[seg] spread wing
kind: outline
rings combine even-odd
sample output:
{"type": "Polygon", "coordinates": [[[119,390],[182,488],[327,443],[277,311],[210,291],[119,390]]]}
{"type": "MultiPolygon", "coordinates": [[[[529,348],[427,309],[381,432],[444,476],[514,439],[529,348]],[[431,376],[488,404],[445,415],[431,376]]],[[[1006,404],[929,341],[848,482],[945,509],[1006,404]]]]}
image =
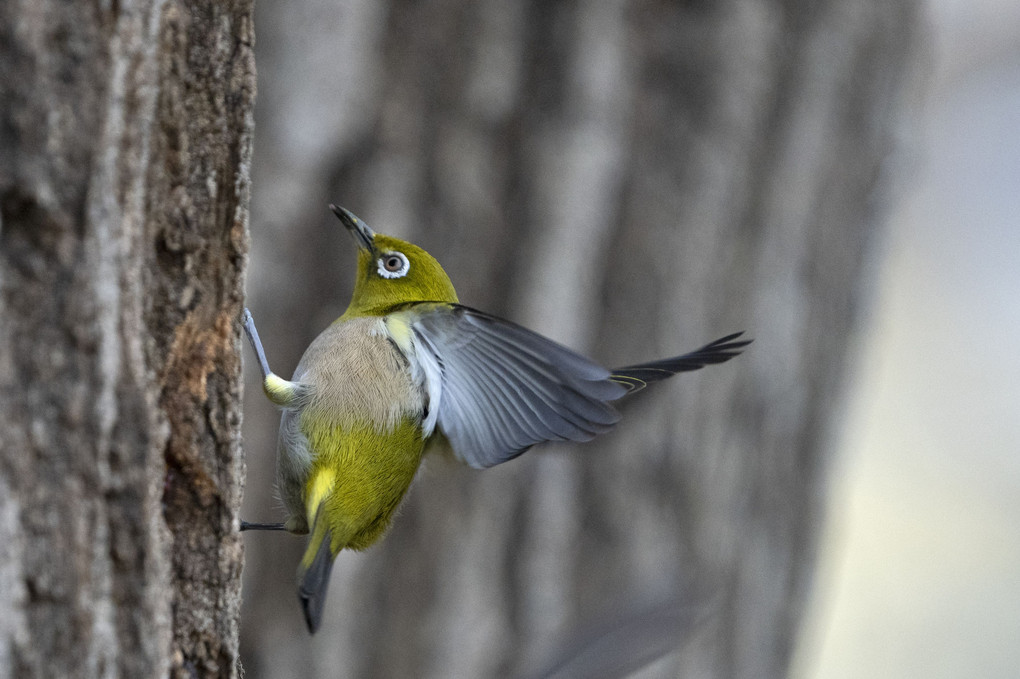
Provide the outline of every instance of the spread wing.
{"type": "Polygon", "coordinates": [[[414,314],[409,324],[429,394],[429,417],[448,439],[457,458],[476,468],[488,467],[510,460],[539,442],[560,440],[585,441],[610,430],[620,417],[609,402],[627,394],[628,387],[613,380],[607,369],[553,341],[513,323],[462,306],[442,304],[414,314]]]}

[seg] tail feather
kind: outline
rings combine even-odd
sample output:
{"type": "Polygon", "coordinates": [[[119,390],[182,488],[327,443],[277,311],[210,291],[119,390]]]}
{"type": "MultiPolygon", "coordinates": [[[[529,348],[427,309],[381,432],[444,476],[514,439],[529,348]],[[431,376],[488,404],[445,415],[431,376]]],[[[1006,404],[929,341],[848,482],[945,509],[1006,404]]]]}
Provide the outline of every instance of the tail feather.
{"type": "Polygon", "coordinates": [[[697,370],[707,365],[723,363],[740,354],[740,350],[750,344],[753,340],[736,341],[744,332],[738,332],[716,340],[692,352],[674,357],[612,370],[610,379],[627,387],[629,393],[634,393],[644,388],[649,383],[666,379],[678,373],[697,370]]]}
{"type": "Polygon", "coordinates": [[[320,626],[331,573],[335,557],[331,550],[331,530],[325,529],[312,532],[312,538],[299,570],[299,578],[298,595],[309,631],[314,634],[320,626]]]}

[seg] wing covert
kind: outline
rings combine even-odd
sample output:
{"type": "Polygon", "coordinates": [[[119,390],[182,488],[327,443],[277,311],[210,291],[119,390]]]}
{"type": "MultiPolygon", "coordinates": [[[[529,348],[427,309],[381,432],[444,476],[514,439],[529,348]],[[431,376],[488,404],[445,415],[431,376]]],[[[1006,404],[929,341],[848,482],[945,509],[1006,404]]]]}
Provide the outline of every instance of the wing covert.
{"type": "Polygon", "coordinates": [[[585,441],[610,430],[620,417],[609,402],[626,394],[628,388],[611,380],[610,371],[560,344],[513,323],[464,306],[438,304],[426,310],[413,310],[408,319],[414,336],[417,355],[425,373],[430,400],[430,417],[449,440],[456,457],[473,467],[489,467],[514,458],[539,442],[560,440],[585,441]]]}

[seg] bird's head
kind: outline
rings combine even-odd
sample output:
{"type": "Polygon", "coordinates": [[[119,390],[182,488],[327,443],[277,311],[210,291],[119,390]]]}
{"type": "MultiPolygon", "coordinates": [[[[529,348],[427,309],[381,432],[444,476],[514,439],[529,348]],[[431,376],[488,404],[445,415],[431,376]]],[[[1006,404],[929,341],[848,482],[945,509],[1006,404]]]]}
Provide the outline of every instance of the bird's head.
{"type": "Polygon", "coordinates": [[[331,209],[354,237],[359,247],[357,277],[351,301],[342,318],[384,315],[405,304],[420,302],[434,302],[457,303],[458,299],[451,281],[437,260],[417,246],[393,237],[377,234],[362,221],[346,209],[331,205],[331,209]]]}

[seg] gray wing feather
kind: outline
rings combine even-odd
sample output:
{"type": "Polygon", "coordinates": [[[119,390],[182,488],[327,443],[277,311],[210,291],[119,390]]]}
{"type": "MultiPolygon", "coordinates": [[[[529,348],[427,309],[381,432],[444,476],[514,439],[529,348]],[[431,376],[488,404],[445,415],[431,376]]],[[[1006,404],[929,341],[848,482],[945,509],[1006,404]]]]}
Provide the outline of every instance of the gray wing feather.
{"type": "Polygon", "coordinates": [[[620,417],[609,402],[623,396],[627,388],[611,380],[610,371],[553,341],[513,323],[458,305],[437,307],[417,316],[411,325],[418,349],[431,355],[422,363],[439,372],[428,377],[441,380],[438,404],[430,402],[430,408],[438,407],[437,425],[450,442],[456,456],[473,467],[488,467],[512,459],[539,442],[562,440],[585,441],[610,430],[620,417]]]}

